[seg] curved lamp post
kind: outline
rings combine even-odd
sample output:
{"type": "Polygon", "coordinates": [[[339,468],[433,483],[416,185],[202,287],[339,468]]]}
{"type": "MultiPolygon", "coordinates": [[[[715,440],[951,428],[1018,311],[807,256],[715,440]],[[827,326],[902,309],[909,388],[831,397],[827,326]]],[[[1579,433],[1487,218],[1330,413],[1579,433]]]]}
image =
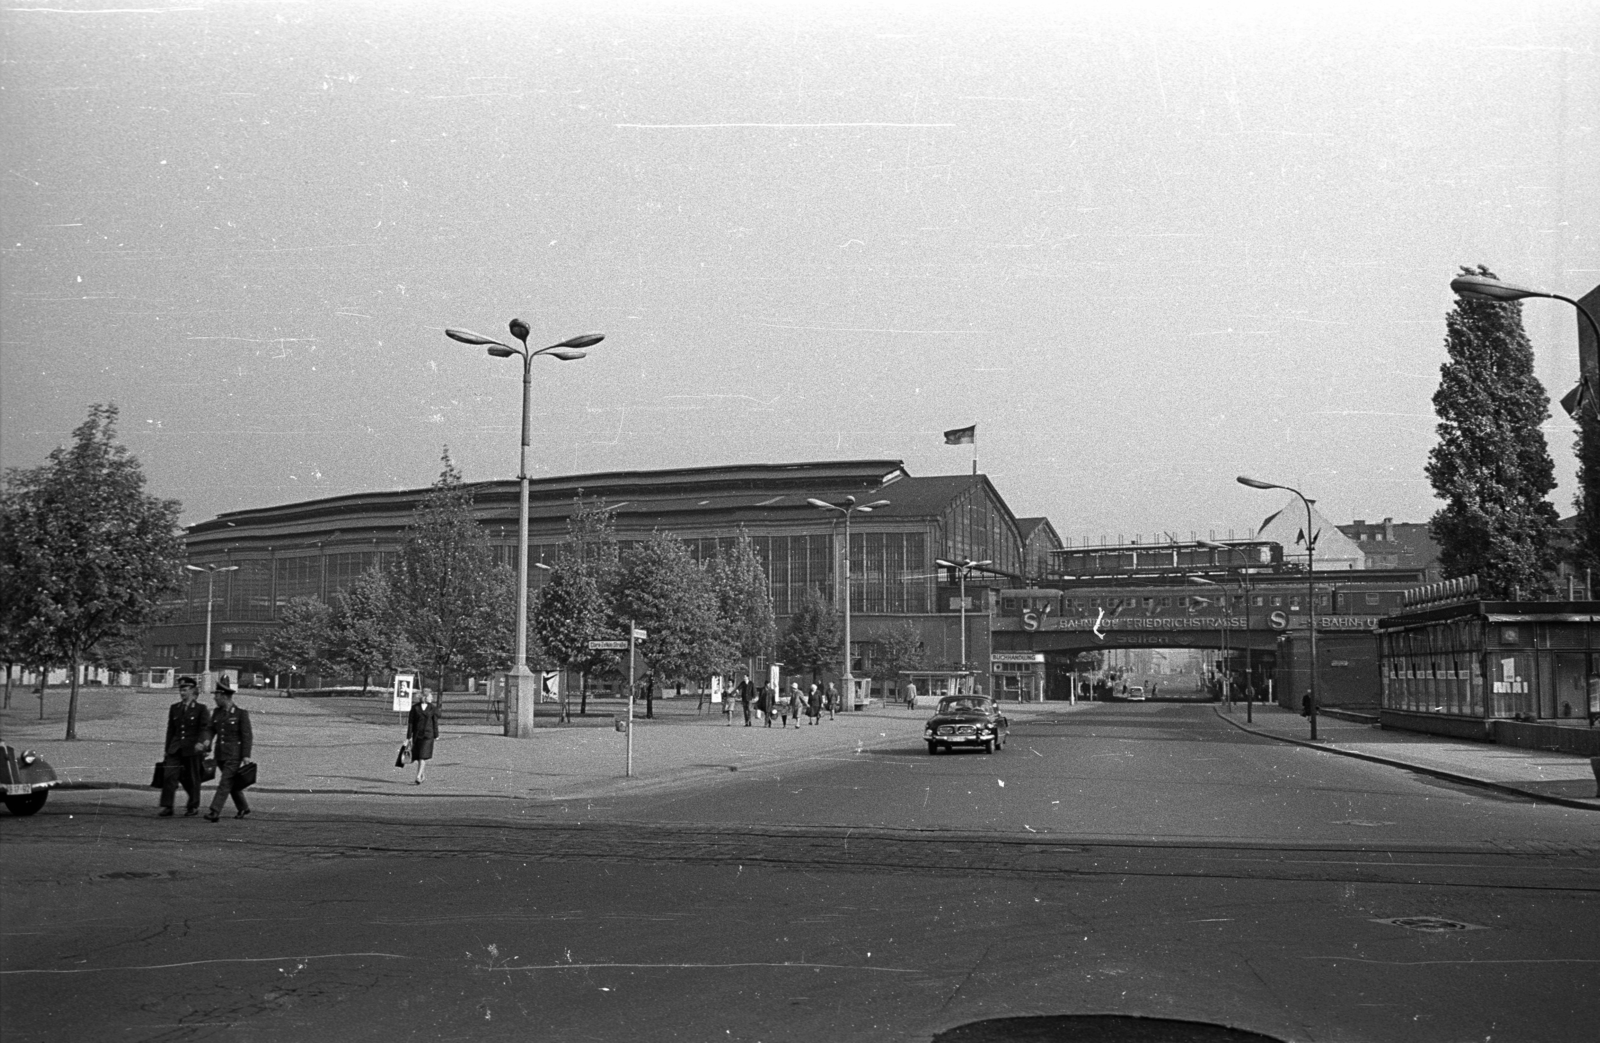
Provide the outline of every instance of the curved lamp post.
{"type": "Polygon", "coordinates": [[[212,626],[215,576],[219,573],[237,571],[240,566],[213,566],[203,567],[185,564],[184,568],[189,571],[208,574],[208,591],[206,617],[204,663],[201,688],[202,696],[211,694],[210,690],[212,686],[211,673],[212,626]]]}
{"type": "Polygon", "coordinates": [[[843,666],[841,681],[843,688],[842,697],[845,710],[853,708],[853,659],[851,649],[851,589],[850,520],[854,513],[869,513],[876,508],[888,506],[891,501],[879,500],[866,504],[858,505],[854,496],[845,496],[843,504],[835,504],[815,498],[808,498],[806,502],[816,508],[841,514],[844,520],[844,635],[843,666]]]}
{"type": "Polygon", "coordinates": [[[1277,489],[1291,492],[1301,500],[1306,512],[1307,576],[1309,648],[1309,687],[1308,710],[1311,741],[1317,741],[1317,709],[1316,608],[1314,582],[1314,550],[1316,539],[1310,502],[1299,490],[1284,485],[1271,483],[1244,476],[1238,476],[1235,481],[1249,487],[1268,490],[1277,489]]]}
{"type": "MultiPolygon", "coordinates": [[[[1600,326],[1593,315],[1578,300],[1555,293],[1505,282],[1496,278],[1479,275],[1461,275],[1451,280],[1450,288],[1463,299],[1504,303],[1530,298],[1545,298],[1563,301],[1573,306],[1585,319],[1600,346],[1600,326]]],[[[1600,419],[1600,401],[1596,401],[1596,389],[1588,385],[1588,374],[1580,372],[1580,384],[1560,401],[1570,416],[1576,418],[1587,403],[1590,419],[1600,419]]]]}
{"type": "Polygon", "coordinates": [[[1250,638],[1251,622],[1251,592],[1247,559],[1243,551],[1236,547],[1208,540],[1197,540],[1198,544],[1213,550],[1224,550],[1239,554],[1241,559],[1238,575],[1245,612],[1245,634],[1242,642],[1245,661],[1244,671],[1246,683],[1247,722],[1253,722],[1253,681],[1250,638]]]}
{"type": "Polygon", "coordinates": [[[953,570],[958,574],[960,586],[959,594],[961,617],[960,630],[960,670],[967,670],[967,635],[965,583],[969,575],[974,571],[983,569],[992,564],[992,560],[974,561],[966,558],[960,563],[944,559],[935,559],[935,565],[953,570]]]}
{"type": "Polygon", "coordinates": [[[1231,712],[1232,703],[1231,694],[1231,677],[1227,668],[1228,652],[1228,642],[1227,627],[1230,610],[1226,588],[1221,584],[1207,578],[1191,575],[1188,582],[1217,588],[1217,598],[1194,597],[1199,600],[1220,609],[1219,624],[1219,639],[1222,669],[1218,670],[1223,707],[1231,712]]]}
{"type": "Polygon", "coordinates": [[[517,585],[517,617],[515,627],[514,692],[508,691],[504,734],[509,737],[532,737],[537,687],[527,664],[529,483],[527,460],[530,443],[531,363],[534,358],[545,354],[563,362],[586,357],[585,349],[604,340],[604,333],[582,334],[538,350],[528,349],[529,326],[519,318],[509,322],[510,333],[521,343],[520,349],[463,329],[446,328],[446,336],[460,343],[486,347],[489,355],[499,358],[521,357],[523,370],[523,388],[519,482],[520,486],[517,585]]]}

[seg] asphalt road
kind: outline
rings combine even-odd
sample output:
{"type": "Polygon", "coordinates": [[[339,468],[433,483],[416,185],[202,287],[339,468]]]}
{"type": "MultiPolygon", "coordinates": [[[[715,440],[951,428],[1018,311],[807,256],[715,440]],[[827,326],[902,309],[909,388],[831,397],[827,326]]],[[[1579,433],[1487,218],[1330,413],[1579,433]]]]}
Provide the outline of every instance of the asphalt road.
{"type": "Polygon", "coordinates": [[[1511,799],[1237,733],[1198,706],[1103,706],[1019,726],[1003,753],[928,756],[922,747],[865,751],[792,769],[732,773],[711,785],[601,801],[410,800],[405,809],[352,797],[261,798],[251,821],[154,820],[148,793],[62,792],[33,820],[0,819],[1,1027],[11,1040],[140,1040],[919,1040],[982,1019],[1025,1014],[1120,1013],[1223,1024],[1293,1041],[1590,1041],[1600,1010],[1600,816],[1511,799]]]}

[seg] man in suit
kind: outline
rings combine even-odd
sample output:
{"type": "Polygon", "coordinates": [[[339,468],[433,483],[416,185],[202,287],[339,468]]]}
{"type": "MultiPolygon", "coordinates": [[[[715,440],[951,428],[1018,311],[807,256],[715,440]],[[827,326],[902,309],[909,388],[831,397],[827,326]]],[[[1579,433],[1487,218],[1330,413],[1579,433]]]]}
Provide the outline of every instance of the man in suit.
{"type": "Polygon", "coordinates": [[[749,728],[752,724],[752,701],[755,696],[755,687],[748,674],[744,674],[738,686],[738,697],[741,704],[745,726],[749,728]]]}
{"type": "Polygon", "coordinates": [[[218,680],[214,693],[216,709],[211,718],[210,733],[218,771],[217,788],[205,817],[208,822],[218,822],[221,811],[230,794],[236,807],[235,818],[242,819],[251,812],[243,790],[234,789],[234,777],[240,768],[250,763],[253,738],[249,713],[233,703],[234,690],[225,677],[218,680]]]}
{"type": "Polygon", "coordinates": [[[161,817],[173,816],[176,790],[181,782],[187,797],[186,816],[193,816],[199,813],[204,756],[209,738],[210,716],[208,709],[199,703],[197,682],[192,676],[182,676],[178,682],[180,700],[169,708],[162,768],[162,786],[159,802],[161,817]]]}

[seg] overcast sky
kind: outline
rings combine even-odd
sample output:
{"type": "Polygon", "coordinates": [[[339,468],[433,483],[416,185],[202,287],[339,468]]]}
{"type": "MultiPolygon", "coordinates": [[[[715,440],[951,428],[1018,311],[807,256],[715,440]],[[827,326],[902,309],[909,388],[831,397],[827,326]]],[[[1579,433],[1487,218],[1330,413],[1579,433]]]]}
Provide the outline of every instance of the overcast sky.
{"type": "MultiPolygon", "coordinates": [[[[901,458],[916,476],[969,470],[971,450],[942,445],[941,430],[977,423],[979,460],[1018,515],[1047,514],[1065,537],[1248,530],[1281,502],[1232,482],[1239,472],[1302,487],[1329,517],[1424,521],[1436,507],[1424,474],[1452,274],[1464,263],[1575,296],[1600,283],[1600,3],[1155,5],[562,3],[334,3],[6,0],[0,87],[1,460],[36,465],[98,402],[114,401],[156,493],[183,499],[187,523],[239,508],[431,482],[446,444],[469,480],[515,477],[520,368],[444,339],[446,325],[498,336],[520,315],[543,344],[592,329],[608,336],[583,362],[535,361],[533,474],[872,457],[901,458]]],[[[1556,301],[1524,307],[1541,377],[1555,399],[1577,380],[1575,312],[1556,301]]],[[[1545,427],[1570,514],[1573,428],[1563,415],[1545,427]]]]}

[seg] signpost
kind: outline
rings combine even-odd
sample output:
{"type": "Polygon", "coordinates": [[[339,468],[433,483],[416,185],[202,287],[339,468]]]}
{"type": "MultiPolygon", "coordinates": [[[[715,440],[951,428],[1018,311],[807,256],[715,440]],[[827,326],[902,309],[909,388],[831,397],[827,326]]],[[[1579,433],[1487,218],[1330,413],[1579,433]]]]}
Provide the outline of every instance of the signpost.
{"type": "Polygon", "coordinates": [[[411,706],[416,677],[415,673],[396,673],[392,693],[392,711],[397,712],[408,712],[411,706]]]}
{"type": "Polygon", "coordinates": [[[628,714],[625,722],[619,722],[619,730],[625,731],[627,736],[626,768],[625,772],[626,776],[632,776],[634,703],[635,697],[635,642],[648,639],[647,631],[633,626],[630,622],[628,639],[594,639],[586,643],[589,650],[628,651],[628,714]]]}

